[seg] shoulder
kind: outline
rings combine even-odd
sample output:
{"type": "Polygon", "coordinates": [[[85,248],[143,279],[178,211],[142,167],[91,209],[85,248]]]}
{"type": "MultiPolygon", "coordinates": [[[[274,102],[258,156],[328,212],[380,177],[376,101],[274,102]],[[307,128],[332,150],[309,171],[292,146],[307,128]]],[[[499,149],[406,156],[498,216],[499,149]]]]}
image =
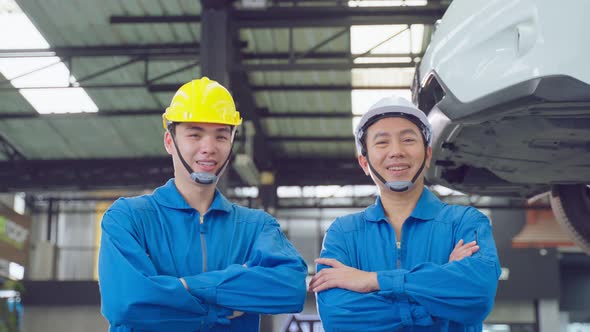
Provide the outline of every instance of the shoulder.
{"type": "Polygon", "coordinates": [[[251,208],[243,206],[233,203],[231,203],[231,212],[236,218],[237,222],[257,223],[266,224],[278,224],[275,218],[264,210],[251,208]]]}
{"type": "Polygon", "coordinates": [[[353,213],[342,216],[335,219],[328,229],[328,231],[346,233],[358,231],[365,220],[364,215],[365,210],[359,212],[353,213]]]}
{"type": "Polygon", "coordinates": [[[115,203],[120,202],[120,204],[124,205],[133,210],[155,210],[154,206],[156,202],[152,194],[144,195],[132,197],[123,197],[117,200],[115,203]]]}
{"type": "Polygon", "coordinates": [[[490,224],[489,218],[484,214],[480,211],[474,207],[470,206],[456,205],[449,204],[444,207],[439,215],[439,219],[444,220],[451,221],[456,224],[459,224],[467,222],[486,223],[490,224]]]}
{"type": "Polygon", "coordinates": [[[144,195],[132,197],[122,197],[116,200],[109,208],[106,212],[115,211],[119,211],[128,213],[132,213],[143,210],[151,211],[155,211],[157,203],[152,194],[148,195],[144,195]]]}
{"type": "Polygon", "coordinates": [[[122,197],[118,199],[108,208],[103,217],[103,225],[113,223],[121,225],[128,224],[134,224],[137,219],[144,219],[143,215],[148,218],[152,215],[156,213],[155,202],[152,195],[141,195],[143,196],[129,197],[122,197]]]}

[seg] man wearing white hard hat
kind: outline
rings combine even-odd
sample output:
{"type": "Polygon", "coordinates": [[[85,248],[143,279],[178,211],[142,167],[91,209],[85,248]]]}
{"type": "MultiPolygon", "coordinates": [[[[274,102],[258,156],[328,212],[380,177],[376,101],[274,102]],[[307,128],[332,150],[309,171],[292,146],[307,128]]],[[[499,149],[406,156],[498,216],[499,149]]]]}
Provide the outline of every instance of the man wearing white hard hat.
{"type": "Polygon", "coordinates": [[[379,195],[375,203],[361,212],[337,218],[326,233],[320,258],[316,260],[318,272],[310,282],[310,290],[316,292],[319,312],[325,331],[481,331],[484,319],[492,309],[500,271],[500,267],[489,219],[474,208],[443,203],[424,186],[424,174],[431,159],[432,129],[425,114],[402,97],[388,97],[379,101],[364,114],[354,133],[359,163],[365,174],[371,177],[378,188],[379,195]]]}

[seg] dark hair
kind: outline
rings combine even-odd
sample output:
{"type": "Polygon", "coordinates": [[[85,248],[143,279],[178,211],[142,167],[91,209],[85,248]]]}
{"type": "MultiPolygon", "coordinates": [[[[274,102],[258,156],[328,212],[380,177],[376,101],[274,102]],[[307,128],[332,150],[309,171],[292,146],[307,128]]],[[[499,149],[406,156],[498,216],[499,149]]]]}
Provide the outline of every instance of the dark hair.
{"type": "MultiPolygon", "coordinates": [[[[176,127],[179,122],[170,122],[167,127],[168,131],[170,131],[174,136],[176,133],[176,127]]],[[[231,125],[226,125],[230,127],[230,132],[232,132],[235,126],[231,125]]]]}

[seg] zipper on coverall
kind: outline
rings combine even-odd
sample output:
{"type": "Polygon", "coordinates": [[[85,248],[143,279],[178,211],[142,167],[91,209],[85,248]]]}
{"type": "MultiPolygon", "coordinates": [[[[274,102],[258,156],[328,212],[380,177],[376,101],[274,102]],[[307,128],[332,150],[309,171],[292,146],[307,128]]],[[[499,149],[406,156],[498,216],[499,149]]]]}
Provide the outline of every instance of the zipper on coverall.
{"type": "Polygon", "coordinates": [[[206,246],[205,235],[203,227],[204,219],[204,215],[200,215],[200,235],[201,239],[202,255],[202,260],[203,264],[202,268],[203,272],[207,272],[207,250],[206,246]]]}

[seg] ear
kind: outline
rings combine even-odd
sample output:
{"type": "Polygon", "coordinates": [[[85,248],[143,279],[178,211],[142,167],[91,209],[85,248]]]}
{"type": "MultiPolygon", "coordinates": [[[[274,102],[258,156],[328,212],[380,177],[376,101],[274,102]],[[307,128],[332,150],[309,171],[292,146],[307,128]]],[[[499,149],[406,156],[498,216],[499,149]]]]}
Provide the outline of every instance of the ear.
{"type": "Polygon", "coordinates": [[[167,129],[164,135],[164,146],[168,154],[173,155],[174,148],[174,144],[170,133],[167,129]]]}
{"type": "Polygon", "coordinates": [[[366,175],[368,176],[370,175],[369,171],[368,162],[365,156],[359,154],[357,158],[358,158],[358,162],[361,167],[366,175]]]}
{"type": "Polygon", "coordinates": [[[427,170],[430,166],[430,164],[432,157],[432,147],[429,146],[427,149],[426,154],[426,160],[425,167],[427,170]]]}

